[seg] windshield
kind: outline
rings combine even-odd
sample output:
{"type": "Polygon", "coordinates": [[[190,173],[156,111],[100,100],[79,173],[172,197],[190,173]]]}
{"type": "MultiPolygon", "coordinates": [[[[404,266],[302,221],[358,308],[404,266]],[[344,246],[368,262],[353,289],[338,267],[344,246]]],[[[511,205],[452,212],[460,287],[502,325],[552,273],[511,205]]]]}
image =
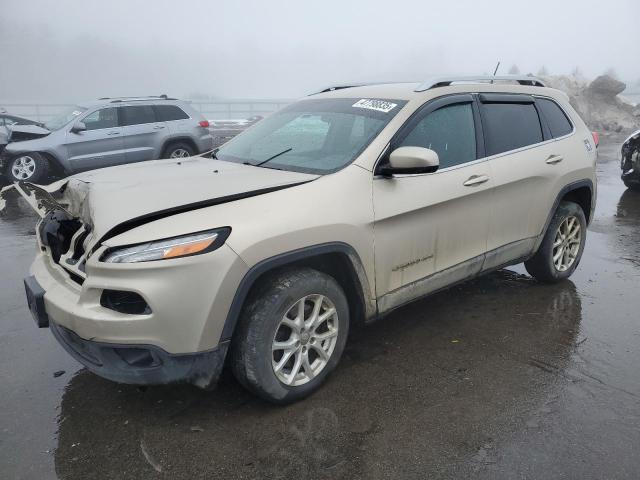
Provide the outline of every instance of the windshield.
{"type": "Polygon", "coordinates": [[[52,131],[57,130],[61,128],[79,116],[83,112],[87,109],[79,106],[73,106],[62,113],[56,116],[50,120],[44,123],[44,125],[48,130],[52,131]]]}
{"type": "Polygon", "coordinates": [[[216,154],[216,158],[227,161],[308,173],[323,174],[334,172],[351,163],[357,156],[380,132],[404,105],[407,101],[395,100],[365,99],[316,99],[299,101],[268,117],[220,148],[216,154]]]}

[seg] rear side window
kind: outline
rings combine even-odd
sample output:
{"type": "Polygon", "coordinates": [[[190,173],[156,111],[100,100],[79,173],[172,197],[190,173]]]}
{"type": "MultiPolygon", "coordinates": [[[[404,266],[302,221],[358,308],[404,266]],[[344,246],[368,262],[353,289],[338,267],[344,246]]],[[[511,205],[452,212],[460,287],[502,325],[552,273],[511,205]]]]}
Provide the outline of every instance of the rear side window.
{"type": "Polygon", "coordinates": [[[182,109],[177,106],[173,105],[156,105],[154,107],[158,121],[170,121],[181,120],[190,118],[182,109]]]}
{"type": "Polygon", "coordinates": [[[438,153],[440,164],[440,169],[457,165],[476,160],[476,146],[475,127],[471,103],[455,104],[443,107],[428,114],[420,121],[401,143],[399,146],[417,146],[431,149],[438,153]]]}
{"type": "Polygon", "coordinates": [[[520,104],[516,103],[482,103],[486,155],[489,156],[543,142],[543,136],[539,116],[533,103],[520,104]]]}
{"type": "Polygon", "coordinates": [[[536,102],[545,120],[549,127],[552,137],[555,138],[561,137],[567,135],[573,131],[573,127],[566,115],[558,105],[553,100],[541,98],[536,98],[536,102]]]}
{"type": "Polygon", "coordinates": [[[120,107],[121,126],[127,126],[141,124],[153,123],[157,121],[153,107],[149,105],[142,105],[138,106],[132,106],[120,107]]]}

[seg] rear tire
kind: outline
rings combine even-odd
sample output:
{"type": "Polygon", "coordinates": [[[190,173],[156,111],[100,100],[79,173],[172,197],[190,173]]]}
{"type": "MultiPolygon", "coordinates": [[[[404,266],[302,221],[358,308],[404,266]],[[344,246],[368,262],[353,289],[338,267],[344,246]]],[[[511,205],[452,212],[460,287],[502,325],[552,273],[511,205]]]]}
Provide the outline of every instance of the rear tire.
{"type": "Polygon", "coordinates": [[[35,152],[18,155],[9,161],[6,170],[6,177],[12,182],[26,181],[33,183],[43,183],[49,179],[50,167],[48,159],[44,155],[35,152]]]}
{"type": "Polygon", "coordinates": [[[344,291],[333,277],[309,268],[301,268],[279,272],[264,280],[248,300],[244,308],[232,344],[232,371],[242,385],[267,401],[279,404],[286,404],[302,399],[317,390],[337,364],[345,347],[349,326],[349,307],[344,291]]]}
{"type": "Polygon", "coordinates": [[[582,208],[574,202],[562,201],[558,207],[548,227],[540,247],[534,256],[525,262],[526,271],[540,282],[553,283],[561,281],[571,276],[579,264],[585,245],[587,225],[586,219],[582,208]]]}
{"type": "Polygon", "coordinates": [[[193,147],[187,143],[182,142],[178,142],[170,145],[166,148],[164,153],[163,158],[171,158],[173,159],[186,158],[190,157],[194,155],[195,151],[193,147]]]}

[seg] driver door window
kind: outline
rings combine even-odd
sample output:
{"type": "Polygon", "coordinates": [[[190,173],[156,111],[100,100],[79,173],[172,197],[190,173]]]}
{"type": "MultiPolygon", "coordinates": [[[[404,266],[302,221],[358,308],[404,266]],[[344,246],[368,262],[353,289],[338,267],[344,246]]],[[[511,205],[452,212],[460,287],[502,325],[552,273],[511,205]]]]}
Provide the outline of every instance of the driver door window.
{"type": "Polygon", "coordinates": [[[116,108],[111,107],[98,110],[86,116],[83,120],[87,130],[94,130],[110,128],[114,128],[118,126],[117,113],[116,108]]]}
{"type": "Polygon", "coordinates": [[[439,170],[476,160],[476,142],[473,112],[471,103],[461,103],[443,107],[428,114],[420,121],[398,146],[418,146],[433,150],[438,154],[440,162],[439,170]]]}

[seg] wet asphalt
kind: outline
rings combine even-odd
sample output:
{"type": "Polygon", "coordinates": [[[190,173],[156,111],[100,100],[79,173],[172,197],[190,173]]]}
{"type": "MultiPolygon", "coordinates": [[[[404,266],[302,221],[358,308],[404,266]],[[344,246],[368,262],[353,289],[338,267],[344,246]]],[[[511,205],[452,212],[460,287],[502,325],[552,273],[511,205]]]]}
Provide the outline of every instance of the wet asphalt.
{"type": "Polygon", "coordinates": [[[20,201],[10,202],[0,221],[0,479],[282,478],[373,479],[391,478],[568,479],[640,479],[640,194],[626,190],[619,179],[618,144],[608,143],[600,146],[598,206],[581,263],[571,280],[553,286],[535,283],[519,265],[481,278],[402,308],[378,323],[354,332],[338,369],[316,395],[289,407],[272,406],[248,394],[228,375],[214,392],[204,392],[188,386],[139,388],[112,383],[87,372],[64,352],[47,330],[37,330],[25,304],[22,282],[34,253],[34,218],[20,201]]]}

